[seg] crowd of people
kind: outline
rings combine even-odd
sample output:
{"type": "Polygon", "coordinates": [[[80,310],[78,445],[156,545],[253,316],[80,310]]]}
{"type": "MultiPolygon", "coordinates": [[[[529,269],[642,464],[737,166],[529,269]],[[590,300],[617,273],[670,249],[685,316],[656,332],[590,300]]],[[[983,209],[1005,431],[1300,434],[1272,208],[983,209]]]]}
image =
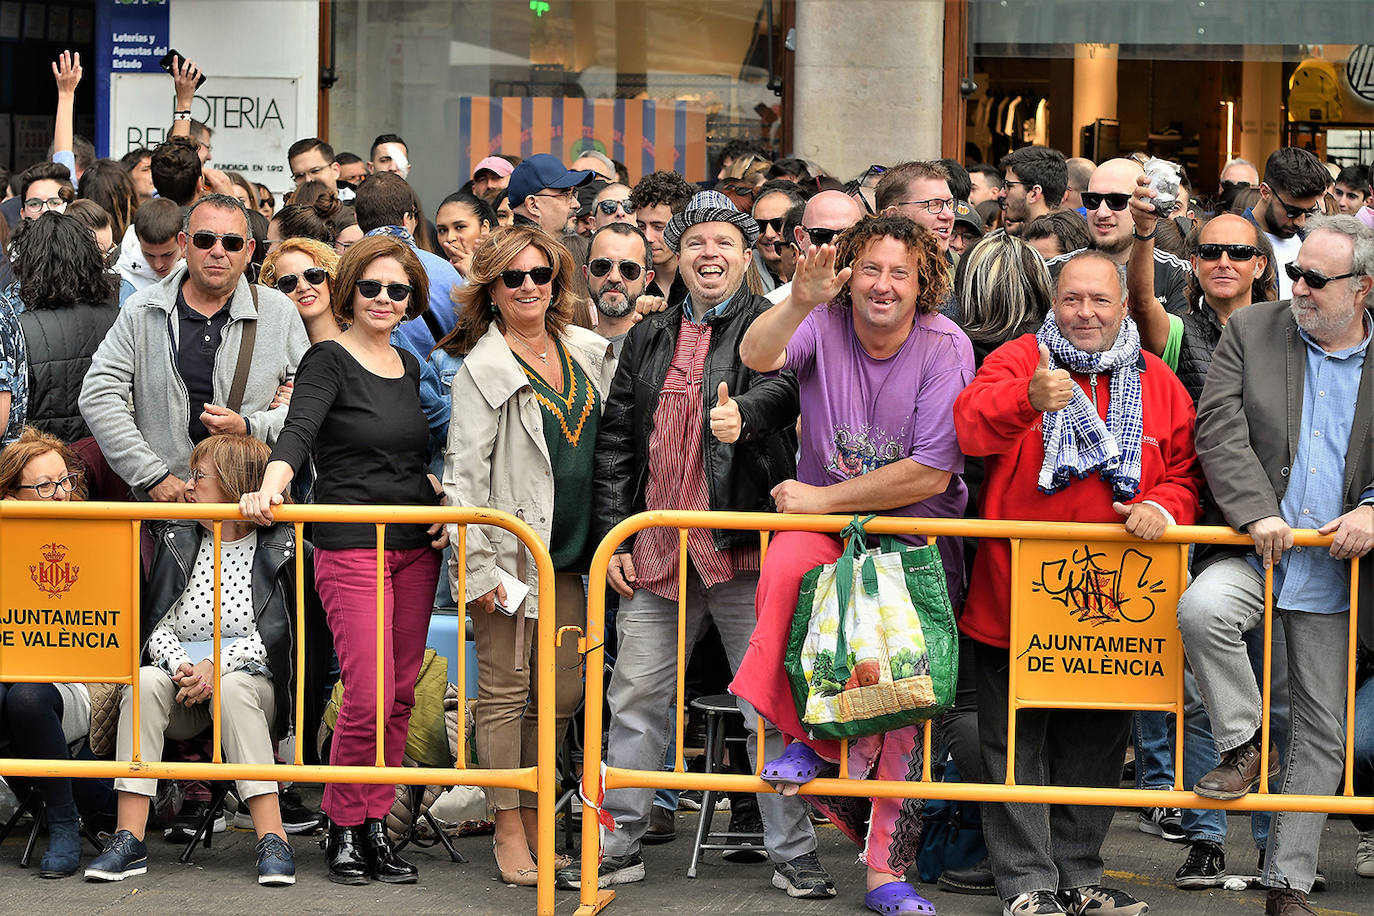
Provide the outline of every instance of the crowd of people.
{"type": "MultiPolygon", "coordinates": [[[[1282,147],[1263,164],[1228,161],[1211,196],[1182,172],[1178,189],[1157,184],[1143,154],[1096,163],[1027,145],[994,165],[928,159],[872,166],[848,182],[744,140],[727,143],[702,186],[664,170],[631,181],[624,166],[591,149],[567,166],[554,155],[492,155],[430,211],[407,182],[412,153],[398,134],[378,135],[365,158],[304,137],[287,152],[295,189],[279,202],[265,187],[212,167],[210,129],[189,117],[199,69],[174,62],[172,136],[157,147],[102,160],[70,128],[81,60],[66,54],[52,65],[59,99],[52,155],[9,180],[0,225],[0,497],[239,503],[242,519],[224,523],[220,573],[221,698],[213,698],[214,550],[207,523],[149,524],[144,540],[144,665],[137,680],[143,756],[191,759],[219,702],[227,761],[268,765],[282,736],[313,734],[334,679],[344,682],[328,763],[371,765],[381,702],[386,765],[400,766],[432,609],[445,602],[470,608],[477,656],[476,759],[486,768],[534,765],[538,593],[552,588],[558,626],[583,624],[591,552],[618,523],[643,510],[686,509],[1119,523],[1146,542],[1181,524],[1226,524],[1249,536],[1250,548],[1198,547],[1177,614],[1187,658],[1183,748],[1166,713],[1024,710],[1008,757],[1010,544],[937,539],[947,590],[961,630],[958,701],[931,729],[934,757],[978,781],[1117,787],[1131,746],[1138,788],[1186,787],[1209,799],[1238,799],[1267,778],[1274,792],[1333,795],[1344,779],[1350,568],[1374,548],[1374,368],[1367,359],[1374,260],[1370,170],[1282,147]],[[273,510],[289,500],[329,504],[493,507],[525,520],[548,547],[556,577],[542,582],[521,541],[496,527],[390,524],[380,548],[371,525],[318,523],[301,546],[273,510]],[[295,633],[295,549],[307,550],[311,633],[295,633]],[[1272,654],[1271,747],[1262,754],[1260,664],[1272,654]],[[1273,645],[1263,646],[1264,579],[1274,572],[1273,645]],[[386,642],[379,661],[374,632],[379,548],[386,642]],[[1293,546],[1300,528],[1334,536],[1329,550],[1293,546]],[[312,721],[292,722],[298,681],[312,721]],[[293,644],[305,639],[308,670],[295,671],[293,644]]],[[[841,555],[834,535],[786,531],[762,558],[756,533],[701,530],[648,529],[619,546],[610,564],[608,765],[652,771],[676,759],[671,714],[681,589],[695,686],[736,695],[749,730],[766,723],[748,754],[777,792],[732,799],[731,832],[761,831],[773,886],[795,898],[835,897],[838,887],[818,857],[813,815],[823,816],[862,849],[864,905],[877,913],[936,912],[909,880],[922,839],[922,800],[799,795],[808,780],[838,772],[840,743],[816,739],[801,722],[782,665],[803,574],[841,555]]],[[[1149,904],[1103,882],[1102,846],[1114,809],[1079,805],[983,804],[987,859],[951,877],[948,887],[998,896],[1005,916],[1145,914],[1149,904]]],[[[50,837],[39,871],[53,879],[81,872],[81,820],[108,826],[108,841],[83,875],[106,882],[144,873],[154,780],[38,780],[50,837]]],[[[327,784],[323,798],[329,878],[343,885],[418,880],[384,829],[393,786],[327,784]]],[[[0,693],[0,734],[20,757],[90,756],[95,686],[22,683],[0,693]]],[[[621,788],[606,792],[601,886],[646,880],[644,845],[672,841],[686,794],[621,788]]],[[[1267,914],[1308,914],[1325,814],[1254,815],[1267,914]]],[[[1188,845],[1175,881],[1188,890],[1225,882],[1225,811],[1158,807],[1140,810],[1140,829],[1188,845]]],[[[295,882],[290,834],[316,825],[287,788],[245,779],[236,793],[258,838],[258,882],[295,882]]],[[[576,888],[575,863],[535,861],[536,797],[493,787],[494,859],[504,882],[533,886],[542,867],[576,888]]],[[[1354,736],[1356,794],[1374,789],[1374,577],[1362,575],[1354,736]]],[[[849,778],[919,781],[925,731],[912,725],[849,743],[849,778]]],[[[558,650],[555,716],[560,737],[583,699],[578,655],[569,640],[558,650]]],[[[1355,871],[1374,879],[1374,821],[1356,818],[1355,871]]],[[[115,757],[131,759],[133,690],[120,698],[115,757]]]]}

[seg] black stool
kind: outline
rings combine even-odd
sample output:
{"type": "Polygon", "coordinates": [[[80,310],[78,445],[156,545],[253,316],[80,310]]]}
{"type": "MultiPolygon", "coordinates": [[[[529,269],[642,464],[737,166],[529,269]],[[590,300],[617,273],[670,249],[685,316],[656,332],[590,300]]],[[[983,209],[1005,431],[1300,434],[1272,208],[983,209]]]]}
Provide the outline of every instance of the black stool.
{"type": "MultiPolygon", "coordinates": [[[[40,791],[36,785],[30,785],[29,789],[12,815],[0,830],[0,843],[6,841],[26,813],[34,819],[19,862],[21,867],[29,868],[36,847],[39,835],[46,822],[46,807],[40,791]]],[[[99,836],[83,819],[79,819],[80,830],[85,839],[90,842],[98,853],[104,850],[99,836]]]]}
{"type": "MultiPolygon", "coordinates": [[[[733,744],[742,752],[747,752],[748,737],[729,737],[725,735],[726,715],[742,716],[735,697],[726,693],[695,699],[691,706],[705,715],[705,774],[719,772],[722,767],[726,746],[733,744]]],[[[700,815],[691,861],[687,873],[688,878],[695,878],[703,850],[760,852],[763,845],[763,833],[716,832],[710,829],[712,818],[715,812],[716,790],[706,789],[703,793],[700,815]],[[754,840],[747,844],[742,840],[754,840]]]]}

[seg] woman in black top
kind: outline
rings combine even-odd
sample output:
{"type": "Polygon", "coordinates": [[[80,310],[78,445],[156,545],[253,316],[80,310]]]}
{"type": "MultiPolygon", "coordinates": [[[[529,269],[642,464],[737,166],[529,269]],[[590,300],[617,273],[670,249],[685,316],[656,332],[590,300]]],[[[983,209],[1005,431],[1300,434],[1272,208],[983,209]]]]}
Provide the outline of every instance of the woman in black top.
{"type": "MultiPolygon", "coordinates": [[[[336,339],[318,342],[304,355],[298,368],[288,418],[275,446],[260,492],[245,494],[239,505],[244,516],[268,525],[285,489],[310,457],[314,459],[316,501],[326,505],[432,505],[439,502],[439,484],[425,467],[429,433],[419,396],[420,365],[414,355],[389,343],[397,323],[422,313],[428,301],[427,276],[411,248],[392,238],[379,235],[355,243],[340,262],[333,295],[336,315],[351,326],[336,339]]],[[[372,524],[317,523],[313,530],[316,583],[334,639],[345,689],[332,744],[331,765],[373,765],[376,753],[376,534],[372,524]]],[[[448,540],[442,525],[391,524],[386,527],[384,605],[387,646],[384,655],[385,763],[400,767],[439,571],[440,552],[448,540]]],[[[328,784],[322,805],[331,822],[327,848],[332,882],[363,885],[369,878],[390,883],[411,883],[417,879],[416,867],[396,856],[382,822],[394,802],[393,785],[328,784]]]]}

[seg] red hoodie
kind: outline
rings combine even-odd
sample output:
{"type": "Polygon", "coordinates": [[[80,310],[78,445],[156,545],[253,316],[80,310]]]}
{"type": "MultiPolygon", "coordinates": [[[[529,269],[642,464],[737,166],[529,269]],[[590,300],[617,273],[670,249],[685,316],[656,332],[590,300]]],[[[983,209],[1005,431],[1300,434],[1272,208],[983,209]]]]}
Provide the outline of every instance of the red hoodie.
{"type": "MultiPolygon", "coordinates": [[[[1036,336],[1028,334],[1002,345],[988,356],[972,381],[955,400],[954,420],[960,446],[967,456],[985,456],[986,475],[979,499],[979,516],[986,519],[1120,523],[1124,519],[1111,508],[1114,497],[1110,486],[1096,472],[1050,495],[1039,491],[1038,478],[1044,457],[1041,414],[1029,404],[1028,386],[1040,360],[1036,336]]],[[[1200,513],[1199,495],[1205,483],[1194,446],[1195,410],[1191,399],[1173,372],[1156,356],[1142,351],[1145,369],[1141,374],[1143,429],[1140,490],[1132,502],[1151,501],[1165,508],[1179,525],[1195,524],[1200,513]]],[[[1009,608],[1010,544],[1004,539],[984,539],[978,548],[960,627],[967,636],[992,646],[1008,647],[1010,632],[1009,608]]],[[[1105,422],[1110,391],[1109,376],[1101,375],[1095,390],[1098,412],[1105,422]]],[[[1088,375],[1073,373],[1074,380],[1090,398],[1094,396],[1088,375]]]]}

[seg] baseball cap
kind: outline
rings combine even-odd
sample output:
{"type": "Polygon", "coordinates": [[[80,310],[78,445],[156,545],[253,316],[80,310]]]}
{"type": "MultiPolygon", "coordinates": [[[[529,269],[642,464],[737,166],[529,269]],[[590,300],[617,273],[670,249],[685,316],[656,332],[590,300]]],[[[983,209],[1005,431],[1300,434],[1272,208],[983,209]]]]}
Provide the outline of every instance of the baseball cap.
{"type": "Polygon", "coordinates": [[[472,177],[476,178],[482,171],[489,171],[500,177],[509,177],[515,167],[509,161],[499,156],[490,156],[481,160],[474,169],[472,177]]]}
{"type": "Polygon", "coordinates": [[[984,234],[984,225],[980,214],[968,202],[961,200],[954,200],[953,209],[956,224],[962,224],[970,228],[980,237],[984,234]]]}
{"type": "Polygon", "coordinates": [[[588,171],[569,171],[560,160],[552,155],[541,153],[526,158],[511,171],[508,187],[508,198],[512,208],[519,206],[528,197],[546,189],[565,189],[579,186],[590,180],[595,173],[588,171]]]}

